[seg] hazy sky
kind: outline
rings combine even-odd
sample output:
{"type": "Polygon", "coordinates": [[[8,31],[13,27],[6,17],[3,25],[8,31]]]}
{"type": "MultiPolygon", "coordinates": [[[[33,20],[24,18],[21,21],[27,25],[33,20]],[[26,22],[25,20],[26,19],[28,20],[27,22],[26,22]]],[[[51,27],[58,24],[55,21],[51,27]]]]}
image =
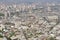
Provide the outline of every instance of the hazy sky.
{"type": "Polygon", "coordinates": [[[4,3],[23,3],[26,2],[24,3],[35,2],[60,2],[60,0],[0,0],[0,4],[1,2],[4,3]]]}

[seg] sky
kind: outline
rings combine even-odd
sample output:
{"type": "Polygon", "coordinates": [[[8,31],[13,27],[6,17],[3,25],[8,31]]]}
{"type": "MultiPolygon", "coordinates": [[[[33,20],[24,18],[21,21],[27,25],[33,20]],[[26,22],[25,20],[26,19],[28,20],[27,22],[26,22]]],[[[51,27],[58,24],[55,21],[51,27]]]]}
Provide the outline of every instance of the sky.
{"type": "Polygon", "coordinates": [[[27,3],[38,2],[44,3],[49,2],[55,2],[59,3],[60,1],[60,0],[0,0],[0,3],[8,3],[6,4],[11,3],[27,3]]]}

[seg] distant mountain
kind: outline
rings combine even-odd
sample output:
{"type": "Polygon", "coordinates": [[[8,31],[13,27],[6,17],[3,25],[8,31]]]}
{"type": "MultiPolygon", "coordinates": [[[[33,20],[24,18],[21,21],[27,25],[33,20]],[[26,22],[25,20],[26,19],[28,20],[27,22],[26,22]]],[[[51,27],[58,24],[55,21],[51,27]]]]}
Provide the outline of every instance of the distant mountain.
{"type": "Polygon", "coordinates": [[[8,3],[6,4],[13,3],[27,3],[38,2],[44,3],[48,2],[52,3],[50,2],[55,2],[59,3],[60,1],[60,0],[0,0],[0,3],[8,3]]]}

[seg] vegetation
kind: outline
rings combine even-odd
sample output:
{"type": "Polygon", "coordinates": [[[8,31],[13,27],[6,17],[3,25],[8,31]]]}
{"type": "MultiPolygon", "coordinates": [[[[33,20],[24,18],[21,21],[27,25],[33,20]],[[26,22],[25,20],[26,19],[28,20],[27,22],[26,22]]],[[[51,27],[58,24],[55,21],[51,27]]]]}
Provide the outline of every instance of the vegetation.
{"type": "Polygon", "coordinates": [[[50,37],[45,40],[57,40],[53,37],[50,37]]]}
{"type": "Polygon", "coordinates": [[[5,37],[8,39],[6,40],[11,40],[11,38],[9,37],[5,37]]]}
{"type": "Polygon", "coordinates": [[[3,38],[3,36],[4,35],[0,34],[0,38],[3,38]]]}
{"type": "Polygon", "coordinates": [[[0,13],[0,16],[4,16],[4,14],[0,13]]]}
{"type": "Polygon", "coordinates": [[[49,40],[56,40],[54,37],[50,37],[49,40]]]}
{"type": "Polygon", "coordinates": [[[11,38],[15,33],[16,32],[11,32],[10,35],[11,38]]]}
{"type": "Polygon", "coordinates": [[[0,32],[0,38],[3,38],[2,31],[1,29],[0,32]]]}
{"type": "Polygon", "coordinates": [[[14,23],[6,22],[5,25],[16,25],[14,23]]]}

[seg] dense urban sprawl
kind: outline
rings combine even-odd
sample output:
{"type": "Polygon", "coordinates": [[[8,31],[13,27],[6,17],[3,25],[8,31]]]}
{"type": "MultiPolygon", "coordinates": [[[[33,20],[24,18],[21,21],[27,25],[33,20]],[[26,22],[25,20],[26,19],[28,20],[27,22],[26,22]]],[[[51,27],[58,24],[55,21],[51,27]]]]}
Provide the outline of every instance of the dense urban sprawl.
{"type": "Polygon", "coordinates": [[[60,40],[60,4],[50,3],[52,4],[47,3],[43,5],[41,4],[35,3],[31,3],[33,4],[21,4],[15,5],[17,4],[8,5],[4,4],[0,4],[0,40],[60,40]]]}

